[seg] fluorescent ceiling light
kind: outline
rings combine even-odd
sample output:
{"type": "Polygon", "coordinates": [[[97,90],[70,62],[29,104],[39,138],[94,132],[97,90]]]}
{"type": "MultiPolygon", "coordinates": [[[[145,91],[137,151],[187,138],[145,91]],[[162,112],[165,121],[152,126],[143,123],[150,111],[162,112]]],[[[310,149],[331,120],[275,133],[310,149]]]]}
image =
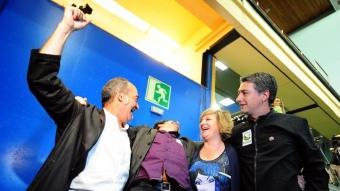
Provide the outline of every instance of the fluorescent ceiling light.
{"type": "Polygon", "coordinates": [[[113,14],[135,27],[146,34],[148,38],[152,38],[150,39],[159,42],[157,43],[162,43],[172,48],[172,49],[176,49],[180,47],[180,46],[177,42],[173,40],[163,33],[158,30],[154,27],[153,27],[142,19],[131,12],[116,2],[112,0],[94,0],[94,1],[112,14],[113,14]]]}
{"type": "Polygon", "coordinates": [[[127,22],[133,26],[144,32],[146,32],[150,27],[150,25],[146,22],[126,9],[120,5],[116,2],[112,0],[94,0],[94,2],[95,2],[101,6],[103,8],[127,22]]]}
{"type": "Polygon", "coordinates": [[[145,21],[115,1],[113,0],[92,0],[104,9],[113,15],[119,18],[137,29],[142,32],[139,39],[131,43],[135,47],[159,61],[165,63],[168,61],[171,63],[178,63],[173,61],[174,56],[174,50],[179,48],[180,44],[176,41],[172,39],[168,36],[149,24],[149,23],[145,21]]]}
{"type": "Polygon", "coordinates": [[[167,45],[172,48],[176,49],[180,47],[180,45],[175,41],[171,39],[163,33],[156,29],[157,28],[152,27],[148,32],[148,36],[149,36],[154,39],[159,41],[167,45]]]}
{"type": "Polygon", "coordinates": [[[223,71],[229,68],[224,64],[218,60],[216,60],[215,65],[217,68],[223,71]]]}
{"type": "Polygon", "coordinates": [[[232,99],[228,98],[224,98],[226,99],[221,100],[219,103],[224,106],[226,107],[231,105],[235,103],[232,99]]]}

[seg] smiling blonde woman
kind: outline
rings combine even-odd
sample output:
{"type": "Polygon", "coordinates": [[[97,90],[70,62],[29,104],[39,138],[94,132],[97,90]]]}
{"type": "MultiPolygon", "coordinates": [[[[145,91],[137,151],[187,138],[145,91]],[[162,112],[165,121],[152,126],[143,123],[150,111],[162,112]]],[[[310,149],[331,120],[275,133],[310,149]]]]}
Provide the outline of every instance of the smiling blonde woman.
{"type": "Polygon", "coordinates": [[[199,145],[198,149],[193,158],[193,161],[189,170],[191,182],[194,189],[199,191],[201,190],[216,191],[214,190],[239,191],[239,170],[236,152],[230,144],[230,138],[233,122],[230,113],[226,111],[213,109],[208,109],[202,113],[200,117],[200,130],[203,143],[199,145]]]}

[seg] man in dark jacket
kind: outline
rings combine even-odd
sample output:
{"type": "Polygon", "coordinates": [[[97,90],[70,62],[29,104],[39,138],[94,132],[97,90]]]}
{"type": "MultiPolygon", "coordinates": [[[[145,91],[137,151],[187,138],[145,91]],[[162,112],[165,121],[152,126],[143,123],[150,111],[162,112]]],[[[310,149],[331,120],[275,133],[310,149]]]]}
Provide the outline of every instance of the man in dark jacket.
{"type": "Polygon", "coordinates": [[[52,35],[40,50],[33,50],[31,54],[30,62],[27,76],[29,87],[32,92],[37,99],[57,125],[56,140],[54,148],[30,185],[28,190],[46,191],[89,190],[122,190],[128,178],[130,163],[131,152],[130,143],[127,132],[126,122],[132,118],[132,112],[139,107],[137,102],[138,94],[136,87],[126,79],[122,78],[115,78],[108,81],[103,88],[102,93],[102,98],[103,110],[91,105],[82,105],[74,99],[76,98],[71,91],[67,89],[57,76],[60,66],[61,54],[65,43],[70,34],[75,30],[81,29],[87,25],[89,21],[79,9],[72,7],[66,7],[63,18],[52,35]]]}
{"type": "Polygon", "coordinates": [[[195,151],[195,143],[184,137],[179,137],[179,123],[171,120],[162,121],[155,124],[153,129],[145,127],[131,128],[128,131],[132,146],[131,166],[130,171],[129,178],[124,190],[129,191],[156,191],[160,190],[183,191],[191,190],[191,187],[189,177],[189,171],[188,171],[190,162],[195,151]]]}
{"type": "Polygon", "coordinates": [[[257,73],[241,78],[241,82],[236,100],[239,104],[242,112],[248,114],[248,120],[234,127],[232,136],[234,145],[239,156],[240,164],[240,169],[241,191],[296,191],[301,190],[297,176],[301,171],[305,181],[304,190],[309,191],[321,191],[328,190],[328,175],[325,169],[325,165],[320,152],[316,146],[312,137],[306,120],[302,118],[292,115],[277,113],[269,109],[276,96],[277,86],[275,78],[269,74],[265,73],[257,73]]]}

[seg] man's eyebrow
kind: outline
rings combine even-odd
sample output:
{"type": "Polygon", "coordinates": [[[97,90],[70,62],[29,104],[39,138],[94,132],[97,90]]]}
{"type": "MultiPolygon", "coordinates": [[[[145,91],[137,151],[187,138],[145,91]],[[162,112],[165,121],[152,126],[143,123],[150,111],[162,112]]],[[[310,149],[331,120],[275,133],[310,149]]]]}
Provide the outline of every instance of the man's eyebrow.
{"type": "Polygon", "coordinates": [[[247,90],[238,90],[237,92],[238,94],[243,93],[247,93],[249,91],[247,90]]]}

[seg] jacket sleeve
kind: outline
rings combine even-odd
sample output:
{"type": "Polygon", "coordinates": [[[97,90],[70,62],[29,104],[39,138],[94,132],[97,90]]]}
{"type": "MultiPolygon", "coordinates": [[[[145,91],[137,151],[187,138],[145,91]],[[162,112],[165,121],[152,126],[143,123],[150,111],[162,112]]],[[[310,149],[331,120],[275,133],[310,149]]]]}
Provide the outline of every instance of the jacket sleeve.
{"type": "Polygon", "coordinates": [[[188,163],[188,168],[190,168],[193,158],[193,157],[195,153],[198,148],[198,144],[185,137],[181,137],[180,139],[183,145],[184,151],[185,149],[186,156],[188,163]]]}
{"type": "Polygon", "coordinates": [[[312,136],[309,130],[308,124],[305,119],[301,119],[296,125],[296,128],[298,136],[299,148],[301,148],[301,152],[303,156],[304,165],[302,173],[306,182],[305,187],[305,191],[328,191],[328,186],[329,176],[325,169],[325,163],[322,156],[321,152],[315,144],[312,136]]]}
{"type": "Polygon", "coordinates": [[[233,146],[229,145],[229,149],[227,151],[230,162],[229,174],[231,175],[231,191],[238,191],[240,190],[240,186],[239,169],[239,164],[237,155],[236,151],[233,146]]]}
{"type": "Polygon", "coordinates": [[[81,107],[79,103],[75,101],[75,97],[72,92],[65,87],[61,81],[57,76],[60,66],[60,61],[61,57],[54,55],[50,55],[38,53],[38,50],[32,50],[27,74],[27,79],[29,88],[33,94],[49,115],[55,122],[58,126],[57,133],[57,138],[71,120],[77,109],[81,107]]]}
{"type": "Polygon", "coordinates": [[[129,129],[127,131],[130,141],[130,145],[132,148],[132,146],[134,142],[139,129],[141,129],[141,127],[139,126],[137,127],[129,127],[129,129]]]}

